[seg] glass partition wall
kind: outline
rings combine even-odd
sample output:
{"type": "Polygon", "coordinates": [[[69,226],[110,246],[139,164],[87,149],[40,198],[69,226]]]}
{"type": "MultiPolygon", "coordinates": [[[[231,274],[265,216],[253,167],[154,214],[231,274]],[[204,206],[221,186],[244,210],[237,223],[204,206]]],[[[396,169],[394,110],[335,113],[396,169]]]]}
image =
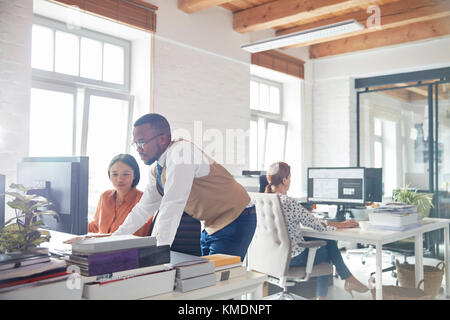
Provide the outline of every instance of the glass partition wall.
{"type": "MultiPolygon", "coordinates": [[[[450,68],[449,68],[361,79],[354,81],[357,92],[357,165],[368,167],[383,167],[383,202],[391,201],[394,190],[407,186],[420,192],[432,193],[434,206],[430,211],[430,217],[450,218],[450,68]]],[[[428,247],[433,257],[443,257],[443,232],[435,232],[428,240],[428,247]]]]}

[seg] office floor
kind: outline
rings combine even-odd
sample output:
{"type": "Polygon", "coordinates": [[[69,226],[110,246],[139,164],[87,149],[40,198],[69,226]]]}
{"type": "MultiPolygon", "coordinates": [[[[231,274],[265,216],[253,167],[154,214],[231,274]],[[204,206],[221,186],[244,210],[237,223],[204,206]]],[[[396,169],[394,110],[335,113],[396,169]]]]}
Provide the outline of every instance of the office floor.
{"type": "MultiPolygon", "coordinates": [[[[375,271],[375,255],[370,256],[365,259],[366,263],[363,265],[361,262],[361,254],[352,254],[348,259],[346,256],[346,252],[342,251],[343,258],[348,267],[355,277],[363,283],[367,284],[371,273],[375,271]]],[[[352,299],[351,295],[344,290],[344,281],[339,278],[333,278],[333,285],[329,285],[328,298],[330,300],[350,300],[352,299]]],[[[315,282],[298,284],[289,291],[309,299],[315,299],[315,282]]],[[[396,285],[396,278],[392,277],[391,272],[383,272],[383,285],[396,285]]],[[[370,291],[366,293],[353,293],[355,300],[373,300],[370,291]]],[[[441,291],[435,299],[440,300],[450,300],[450,299],[446,298],[443,288],[445,284],[445,276],[442,282],[441,291]]],[[[387,255],[383,254],[383,269],[391,266],[391,258],[387,255]]],[[[435,266],[439,261],[435,259],[428,258],[424,258],[424,265],[430,265],[435,266]]],[[[279,291],[275,286],[270,285],[269,290],[269,295],[279,291]]],[[[408,257],[407,262],[413,264],[414,262],[414,257],[408,257]]],[[[400,262],[404,262],[404,256],[395,256],[400,262]]]]}

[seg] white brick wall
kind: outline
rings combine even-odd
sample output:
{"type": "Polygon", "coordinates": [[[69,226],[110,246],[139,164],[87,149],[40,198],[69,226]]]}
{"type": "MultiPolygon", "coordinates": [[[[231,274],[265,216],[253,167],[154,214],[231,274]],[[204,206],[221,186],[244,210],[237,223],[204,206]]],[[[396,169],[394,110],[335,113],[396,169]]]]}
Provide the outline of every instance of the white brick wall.
{"type": "MultiPolygon", "coordinates": [[[[0,173],[6,174],[6,182],[7,186],[16,180],[16,173],[17,163],[28,153],[29,107],[31,80],[31,30],[33,11],[33,3],[29,0],[0,0],[0,173]]],[[[7,210],[7,215],[11,214],[7,210]]]]}
{"type": "Polygon", "coordinates": [[[355,128],[355,106],[353,102],[354,97],[351,91],[351,80],[348,78],[335,79],[316,81],[313,86],[313,118],[312,122],[313,134],[312,138],[313,166],[351,166],[356,165],[355,128]]]}
{"type": "MultiPolygon", "coordinates": [[[[249,100],[250,66],[242,62],[161,38],[157,36],[155,47],[155,112],[161,113],[168,118],[174,131],[179,128],[187,129],[194,140],[194,125],[196,121],[201,121],[201,129],[198,125],[195,133],[212,129],[218,129],[225,139],[227,129],[233,130],[240,129],[246,133],[249,128],[250,119],[249,100]]],[[[248,136],[244,145],[235,143],[234,154],[228,154],[226,148],[226,140],[223,141],[223,161],[215,158],[234,174],[240,174],[243,169],[248,169],[248,136]],[[232,163],[227,163],[227,156],[236,160],[232,163]]],[[[207,147],[211,143],[203,139],[203,147],[207,147]]]]}

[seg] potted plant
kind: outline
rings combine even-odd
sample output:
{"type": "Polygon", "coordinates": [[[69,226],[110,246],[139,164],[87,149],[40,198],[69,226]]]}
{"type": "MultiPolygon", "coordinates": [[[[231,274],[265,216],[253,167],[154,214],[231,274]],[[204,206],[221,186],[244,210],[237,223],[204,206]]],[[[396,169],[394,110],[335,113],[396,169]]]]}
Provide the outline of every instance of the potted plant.
{"type": "Polygon", "coordinates": [[[37,195],[27,194],[28,189],[19,184],[11,184],[8,191],[4,193],[14,199],[6,204],[15,210],[15,216],[4,223],[4,227],[0,229],[0,253],[35,251],[39,244],[50,240],[50,233],[45,230],[38,230],[43,226],[43,222],[37,218],[42,215],[51,215],[58,219],[58,215],[55,211],[47,209],[52,203],[44,197],[37,195]]]}
{"type": "Polygon", "coordinates": [[[406,185],[405,187],[399,190],[394,191],[394,201],[417,206],[417,211],[426,217],[429,216],[430,210],[434,206],[432,200],[434,194],[417,192],[417,190],[410,189],[409,185],[406,185]]]}

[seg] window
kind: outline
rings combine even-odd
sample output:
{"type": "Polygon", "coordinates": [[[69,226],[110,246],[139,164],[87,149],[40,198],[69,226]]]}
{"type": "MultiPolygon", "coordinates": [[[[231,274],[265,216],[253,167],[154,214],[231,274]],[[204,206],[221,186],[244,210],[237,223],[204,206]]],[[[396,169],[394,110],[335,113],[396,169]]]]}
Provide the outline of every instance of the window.
{"type": "Polygon", "coordinates": [[[106,173],[106,169],[112,157],[120,153],[130,152],[131,132],[131,124],[134,98],[129,94],[130,46],[129,41],[85,29],[69,29],[63,23],[36,16],[32,31],[32,62],[33,81],[31,93],[30,130],[30,156],[60,156],[89,155],[89,216],[94,214],[100,194],[111,187],[106,173]]]}
{"type": "Polygon", "coordinates": [[[287,130],[287,122],[281,120],[282,116],[282,84],[280,83],[257,77],[252,77],[250,84],[250,107],[251,111],[250,134],[249,162],[250,170],[266,170],[271,163],[278,161],[283,161],[285,156],[285,145],[287,130]]]}
{"type": "Polygon", "coordinates": [[[397,187],[397,161],[396,150],[397,146],[396,135],[396,123],[393,121],[378,118],[374,118],[374,166],[378,168],[383,168],[384,194],[389,197],[392,195],[392,191],[397,187]]]}

